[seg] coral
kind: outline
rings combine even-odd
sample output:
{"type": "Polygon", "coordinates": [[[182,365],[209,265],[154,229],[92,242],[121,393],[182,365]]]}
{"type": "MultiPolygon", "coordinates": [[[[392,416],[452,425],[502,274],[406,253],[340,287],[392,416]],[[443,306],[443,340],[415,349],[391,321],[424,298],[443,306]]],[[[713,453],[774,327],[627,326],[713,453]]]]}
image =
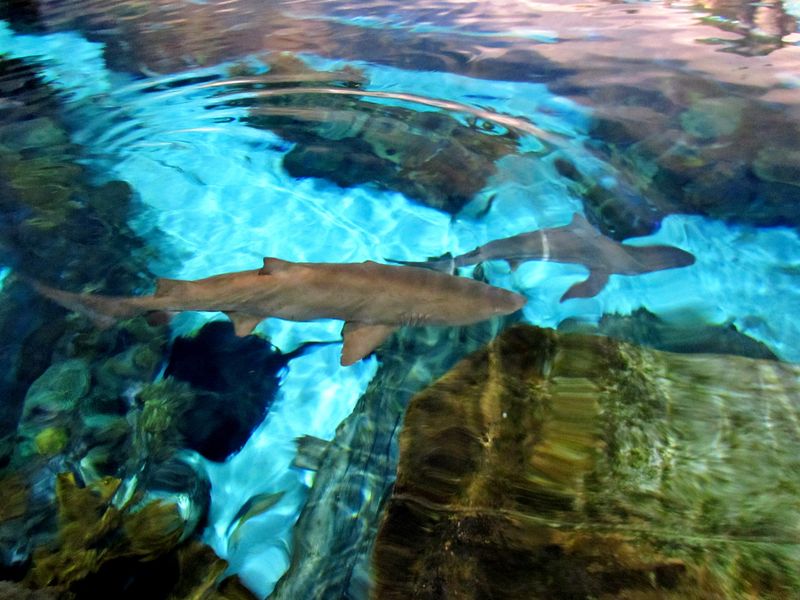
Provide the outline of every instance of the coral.
{"type": "Polygon", "coordinates": [[[23,414],[23,418],[31,417],[43,413],[51,417],[59,414],[73,411],[76,407],[77,402],[88,392],[90,379],[90,368],[87,362],[81,359],[72,359],[51,365],[30,387],[26,396],[23,414]]]}
{"type": "Polygon", "coordinates": [[[507,330],[486,348],[471,355],[410,401],[401,435],[397,478],[372,555],[377,580],[372,596],[380,599],[457,597],[548,598],[785,598],[800,586],[800,540],[796,535],[800,434],[796,402],[800,368],[775,362],[720,355],[683,355],[659,352],[597,336],[558,333],[519,325],[507,330]]]}
{"type": "Polygon", "coordinates": [[[44,456],[53,456],[63,451],[67,445],[69,438],[67,430],[61,427],[49,427],[39,432],[34,439],[34,444],[38,453],[44,456]]]}

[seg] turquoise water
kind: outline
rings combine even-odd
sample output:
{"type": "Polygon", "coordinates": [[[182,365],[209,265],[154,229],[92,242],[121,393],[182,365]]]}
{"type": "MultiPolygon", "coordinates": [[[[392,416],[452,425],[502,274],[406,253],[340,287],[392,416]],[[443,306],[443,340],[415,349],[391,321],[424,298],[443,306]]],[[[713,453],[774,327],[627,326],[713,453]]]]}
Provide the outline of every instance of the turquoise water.
{"type": "MultiPolygon", "coordinates": [[[[712,170],[714,160],[739,167],[720,147],[747,144],[749,128],[740,124],[756,113],[747,102],[767,106],[771,128],[782,118],[796,124],[800,109],[797,85],[800,53],[796,5],[783,4],[783,31],[762,31],[757,47],[743,43],[760,32],[724,14],[713,17],[736,26],[714,30],[720,38],[701,45],[702,32],[681,29],[700,18],[685,5],[668,10],[644,3],[625,3],[636,16],[626,18],[616,5],[582,5],[564,22],[546,15],[560,11],[558,3],[519,3],[538,18],[504,18],[501,4],[443,6],[364,6],[303,2],[279,7],[288,33],[264,35],[264,48],[253,48],[243,5],[241,39],[210,26],[207,51],[178,41],[161,45],[154,22],[134,34],[121,24],[113,35],[130,37],[131,57],[108,41],[99,20],[80,27],[53,4],[42,3],[40,31],[0,22],[0,56],[29,61],[58,96],[71,143],[81,147],[80,161],[98,182],[127,181],[135,206],[126,225],[153,252],[147,267],[154,277],[197,279],[219,273],[259,268],[263,257],[312,262],[421,261],[447,253],[459,255],[492,240],[569,223],[574,213],[586,213],[587,179],[614,198],[633,214],[661,180],[622,153],[659,136],[659,112],[671,111],[672,147],[655,152],[691,155],[710,171],[695,207],[683,209],[663,184],[658,224],[642,235],[622,236],[629,245],[666,244],[691,252],[697,261],[691,266],[632,276],[615,274],[597,296],[558,302],[564,292],[589,274],[583,265],[530,260],[513,271],[503,260],[460,271],[527,296],[520,320],[543,327],[596,326],[607,315],[629,316],[644,308],[676,335],[706,327],[733,328],[784,362],[800,363],[800,239],[796,209],[774,209],[795,202],[800,188],[797,168],[768,189],[745,190],[736,177],[712,170]],[[448,115],[466,127],[484,124],[481,135],[507,137],[514,149],[493,161],[494,170],[457,213],[442,211],[390,186],[363,183],[344,187],[326,178],[292,176],[283,165],[294,141],[247,121],[265,102],[264,88],[251,78],[270,74],[270,51],[289,49],[311,71],[357,70],[364,80],[357,88],[321,83],[314,88],[324,110],[327,97],[347,88],[368,105],[448,115]],[[626,46],[626,33],[609,44],[614,32],[630,31],[628,18],[641,27],[638,52],[655,51],[651,36],[661,27],[664,57],[612,52],[626,46]],[[625,89],[641,85],[675,102],[667,111],[630,99],[626,116],[625,89]],[[328,43],[311,33],[305,49],[291,25],[334,28],[328,43]],[[707,210],[703,207],[749,193],[753,209],[707,210]],[[367,47],[386,36],[387,48],[412,40],[408,55],[380,56],[382,46],[367,47]],[[565,176],[559,165],[565,158],[585,177],[582,183],[565,176]],[[607,119],[619,125],[608,140],[599,137],[597,123],[607,119]],[[735,103],[702,105],[706,85],[713,97],[735,103]],[[593,76],[609,93],[591,95],[593,76]],[[531,52],[551,69],[536,71],[531,52]],[[733,69],[751,66],[753,73],[735,77],[733,69]],[[773,213],[758,213],[758,203],[769,204],[773,213]],[[727,61],[717,72],[707,65],[727,61]],[[764,59],[765,38],[772,58],[764,59]]],[[[326,320],[303,323],[266,319],[255,330],[285,354],[320,341],[289,361],[268,411],[242,448],[223,462],[191,458],[211,483],[207,523],[199,535],[260,598],[269,594],[290,564],[293,528],[315,478],[314,471],[292,467],[298,437],[306,435],[330,441],[376,374],[379,360],[373,355],[351,367],[339,366],[341,322],[326,320]],[[237,528],[237,514],[253,496],[282,493],[276,503],[237,528]]],[[[186,312],[171,320],[169,339],[192,335],[207,321],[226,319],[221,313],[186,312]]],[[[164,26],[189,30],[196,11],[215,2],[187,3],[181,21],[164,26]]],[[[788,137],[775,146],[800,159],[799,138],[788,137]]],[[[0,283],[22,267],[8,262],[0,283]]],[[[313,124],[336,116],[325,111],[310,118],[313,124]]],[[[779,165],[791,170],[792,158],[779,165]]]]}

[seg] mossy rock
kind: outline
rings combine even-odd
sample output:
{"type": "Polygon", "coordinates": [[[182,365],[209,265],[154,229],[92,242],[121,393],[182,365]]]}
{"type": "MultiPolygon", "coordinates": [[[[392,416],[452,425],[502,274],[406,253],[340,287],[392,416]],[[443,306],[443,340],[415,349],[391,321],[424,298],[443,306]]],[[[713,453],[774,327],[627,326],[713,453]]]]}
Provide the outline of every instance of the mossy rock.
{"type": "Polygon", "coordinates": [[[746,103],[743,99],[732,97],[725,98],[705,98],[696,102],[687,110],[680,114],[680,122],[684,131],[697,138],[706,139],[713,139],[732,135],[739,129],[746,103]]]}
{"type": "Polygon", "coordinates": [[[79,487],[71,474],[62,474],[57,478],[56,489],[59,511],[58,542],[52,547],[40,547],[34,554],[32,567],[26,578],[26,583],[35,589],[51,587],[66,591],[74,584],[97,572],[108,562],[116,559],[133,557],[139,560],[151,560],[174,548],[182,532],[182,521],[176,505],[155,502],[139,508],[129,502],[120,507],[116,506],[113,500],[121,484],[120,480],[108,477],[98,481],[87,487],[79,487]]]}
{"type": "Polygon", "coordinates": [[[645,349],[599,336],[564,334],[523,325],[510,328],[485,349],[470,356],[410,402],[401,436],[397,478],[374,549],[375,598],[597,598],[656,598],[677,599],[746,598],[785,599],[800,588],[800,541],[796,500],[800,494],[800,407],[800,367],[769,361],[722,355],[681,355],[645,349]]]}
{"type": "Polygon", "coordinates": [[[112,478],[106,478],[86,487],[79,487],[71,473],[58,476],[56,490],[59,507],[59,535],[53,544],[40,546],[34,554],[31,568],[24,579],[11,590],[22,598],[58,598],[62,600],[77,600],[81,598],[110,597],[130,598],[145,597],[154,600],[254,600],[255,596],[235,577],[223,578],[227,565],[210,548],[195,540],[179,543],[182,521],[176,506],[165,502],[137,503],[137,493],[121,504],[117,502],[122,481],[112,478]]]}
{"type": "Polygon", "coordinates": [[[44,412],[51,414],[69,412],[75,409],[77,401],[85,395],[89,389],[90,379],[90,369],[88,363],[81,359],[72,359],[51,365],[30,387],[26,395],[23,415],[23,419],[29,418],[39,412],[44,412]]]}
{"type": "MultiPolygon", "coordinates": [[[[250,111],[246,121],[250,126],[271,130],[294,145],[284,158],[283,165],[292,176],[324,178],[342,187],[370,184],[381,189],[401,192],[411,199],[436,209],[454,214],[460,211],[496,172],[495,160],[517,151],[517,135],[488,123],[479,123],[474,119],[463,122],[449,114],[376,104],[347,95],[310,93],[266,96],[257,101],[247,100],[250,111]]],[[[351,87],[360,83],[354,68],[328,73],[312,69],[296,58],[282,55],[267,74],[301,85],[333,80],[341,86],[351,87]]]]}

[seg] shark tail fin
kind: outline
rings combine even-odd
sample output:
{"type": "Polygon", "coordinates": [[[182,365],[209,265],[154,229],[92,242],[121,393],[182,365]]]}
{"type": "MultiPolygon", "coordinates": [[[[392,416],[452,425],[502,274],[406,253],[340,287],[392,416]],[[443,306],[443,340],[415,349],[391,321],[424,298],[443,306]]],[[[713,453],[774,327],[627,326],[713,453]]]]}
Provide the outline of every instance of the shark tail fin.
{"type": "Polygon", "coordinates": [[[440,256],[430,258],[426,261],[407,261],[391,259],[385,259],[389,262],[406,266],[417,267],[454,274],[457,266],[456,260],[450,252],[448,252],[440,256]]]}
{"type": "Polygon", "coordinates": [[[69,292],[48,286],[32,279],[27,279],[28,283],[40,294],[65,308],[83,315],[90,319],[99,329],[105,329],[114,325],[118,320],[132,317],[144,311],[119,298],[69,292]]]}

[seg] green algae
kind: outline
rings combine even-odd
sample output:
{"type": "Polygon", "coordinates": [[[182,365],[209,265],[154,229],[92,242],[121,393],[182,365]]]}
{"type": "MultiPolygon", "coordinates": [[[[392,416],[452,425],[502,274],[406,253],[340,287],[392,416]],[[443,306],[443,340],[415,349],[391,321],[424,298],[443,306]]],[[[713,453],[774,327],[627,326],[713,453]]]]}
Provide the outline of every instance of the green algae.
{"type": "Polygon", "coordinates": [[[800,432],[796,402],[800,388],[800,369],[780,363],[721,355],[679,355],[650,350],[596,336],[564,334],[519,325],[505,332],[486,349],[472,354],[410,402],[401,436],[398,476],[373,553],[376,598],[492,597],[515,598],[785,598],[800,586],[800,539],[797,535],[797,499],[800,488],[800,432]]]}
{"type": "Polygon", "coordinates": [[[66,447],[69,440],[69,435],[67,430],[61,427],[50,427],[39,432],[34,438],[34,442],[37,452],[41,455],[49,457],[61,453],[66,447]]]}

